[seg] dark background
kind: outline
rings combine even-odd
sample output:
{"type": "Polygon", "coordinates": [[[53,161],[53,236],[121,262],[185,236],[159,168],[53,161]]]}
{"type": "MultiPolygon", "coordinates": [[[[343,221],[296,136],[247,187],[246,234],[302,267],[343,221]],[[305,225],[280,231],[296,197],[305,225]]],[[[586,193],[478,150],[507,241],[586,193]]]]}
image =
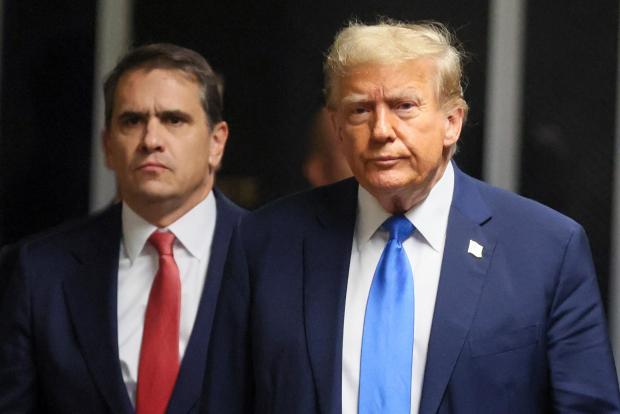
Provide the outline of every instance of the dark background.
{"type": "MultiPolygon", "coordinates": [[[[447,23],[456,33],[470,55],[465,69],[468,80],[466,96],[472,111],[455,160],[463,170],[479,178],[482,173],[489,7],[488,1],[324,1],[275,2],[135,0],[133,44],[158,41],[172,42],[200,51],[226,79],[226,116],[232,130],[219,182],[230,195],[245,206],[256,207],[273,198],[308,187],[300,169],[307,147],[306,133],[312,116],[322,103],[322,57],[337,30],[351,18],[373,22],[379,15],[406,20],[432,19],[447,23]]],[[[68,219],[88,214],[96,10],[97,1],[59,1],[9,0],[4,2],[0,128],[0,244],[10,243],[68,219]]],[[[526,26],[520,192],[565,213],[583,224],[590,238],[603,293],[607,295],[610,255],[612,197],[614,150],[618,24],[618,0],[577,1],[557,2],[528,0],[526,26]]]]}

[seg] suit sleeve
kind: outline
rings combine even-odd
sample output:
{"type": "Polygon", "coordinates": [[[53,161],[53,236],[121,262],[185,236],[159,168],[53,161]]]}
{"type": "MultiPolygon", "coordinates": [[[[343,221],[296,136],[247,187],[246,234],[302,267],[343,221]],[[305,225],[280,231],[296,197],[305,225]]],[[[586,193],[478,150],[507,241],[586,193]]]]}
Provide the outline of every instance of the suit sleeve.
{"type": "Polygon", "coordinates": [[[250,306],[251,300],[248,265],[242,244],[239,229],[236,229],[226,263],[212,330],[207,361],[202,401],[202,413],[218,414],[222,413],[233,414],[252,413],[254,386],[252,371],[250,332],[250,306]]]}
{"type": "Polygon", "coordinates": [[[9,254],[3,255],[1,269],[11,269],[10,273],[2,275],[7,281],[4,287],[0,301],[0,366],[0,413],[30,413],[35,411],[37,390],[36,383],[36,367],[34,362],[30,304],[30,287],[29,278],[24,265],[27,261],[23,249],[17,259],[16,254],[9,254]]]}
{"type": "Polygon", "coordinates": [[[620,398],[616,373],[606,326],[605,318],[587,238],[581,226],[572,235],[566,247],[563,262],[558,275],[556,288],[550,311],[547,334],[549,362],[554,410],[559,413],[620,413],[620,398]]]}

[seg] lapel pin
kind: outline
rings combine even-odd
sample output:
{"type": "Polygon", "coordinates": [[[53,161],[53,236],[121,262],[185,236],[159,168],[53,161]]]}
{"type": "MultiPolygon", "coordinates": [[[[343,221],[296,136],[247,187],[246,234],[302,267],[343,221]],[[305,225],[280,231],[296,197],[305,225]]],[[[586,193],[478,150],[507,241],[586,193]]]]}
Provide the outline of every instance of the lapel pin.
{"type": "Polygon", "coordinates": [[[473,240],[470,240],[469,243],[468,249],[468,253],[476,257],[477,258],[482,258],[483,246],[473,240]]]}

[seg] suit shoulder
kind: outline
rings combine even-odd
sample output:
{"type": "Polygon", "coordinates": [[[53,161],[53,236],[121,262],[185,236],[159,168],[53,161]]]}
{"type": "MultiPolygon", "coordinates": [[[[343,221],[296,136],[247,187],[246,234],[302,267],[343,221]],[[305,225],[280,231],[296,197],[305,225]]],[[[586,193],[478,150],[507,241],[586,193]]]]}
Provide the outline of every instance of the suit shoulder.
{"type": "Polygon", "coordinates": [[[120,216],[121,208],[119,203],[106,209],[88,216],[70,220],[52,228],[26,238],[18,243],[22,252],[26,252],[37,255],[46,252],[53,253],[71,246],[78,246],[83,243],[85,238],[90,237],[95,234],[103,235],[110,232],[115,233],[120,232],[120,216]]]}
{"type": "Polygon", "coordinates": [[[234,219],[238,219],[249,212],[236,204],[223,194],[221,190],[214,188],[213,191],[216,199],[217,207],[219,212],[223,212],[226,216],[234,219]]]}
{"type": "Polygon", "coordinates": [[[576,231],[583,231],[582,226],[571,218],[537,201],[509,191],[496,187],[473,178],[482,197],[493,210],[493,220],[498,221],[510,229],[520,229],[535,232],[531,234],[542,234],[547,233],[563,237],[568,237],[576,231]]]}
{"type": "Polygon", "coordinates": [[[269,203],[262,207],[246,215],[242,220],[244,226],[254,227],[253,226],[277,225],[281,227],[288,224],[293,225],[298,225],[314,217],[316,213],[322,209],[329,208],[339,209],[347,206],[357,197],[357,182],[351,178],[336,183],[295,193],[281,198],[269,203]]]}

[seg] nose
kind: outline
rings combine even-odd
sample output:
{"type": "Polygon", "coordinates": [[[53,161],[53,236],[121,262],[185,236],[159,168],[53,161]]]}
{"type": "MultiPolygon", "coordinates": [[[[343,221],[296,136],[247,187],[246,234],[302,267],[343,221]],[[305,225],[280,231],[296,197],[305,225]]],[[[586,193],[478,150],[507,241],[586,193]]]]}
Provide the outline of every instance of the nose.
{"type": "Polygon", "coordinates": [[[161,126],[157,117],[151,117],[146,124],[142,141],[142,148],[146,153],[162,151],[164,149],[163,145],[162,132],[160,129],[161,126]]]}
{"type": "Polygon", "coordinates": [[[384,105],[378,105],[375,111],[374,116],[374,123],[373,127],[372,132],[373,139],[380,141],[391,141],[395,139],[395,135],[393,127],[391,120],[391,115],[389,109],[384,105]]]}

